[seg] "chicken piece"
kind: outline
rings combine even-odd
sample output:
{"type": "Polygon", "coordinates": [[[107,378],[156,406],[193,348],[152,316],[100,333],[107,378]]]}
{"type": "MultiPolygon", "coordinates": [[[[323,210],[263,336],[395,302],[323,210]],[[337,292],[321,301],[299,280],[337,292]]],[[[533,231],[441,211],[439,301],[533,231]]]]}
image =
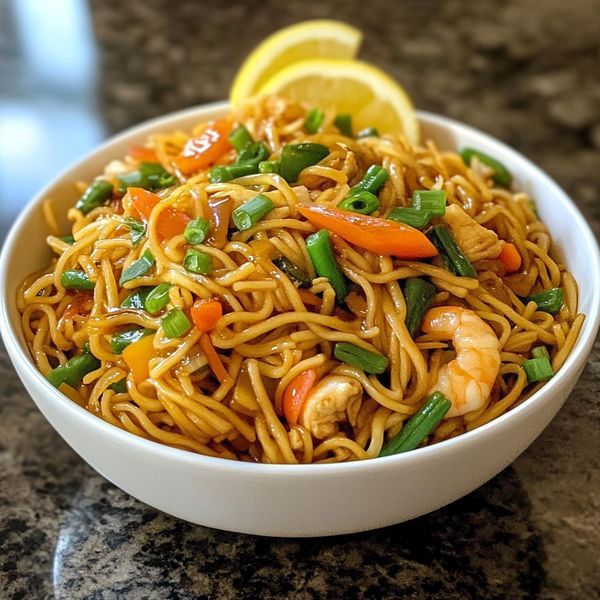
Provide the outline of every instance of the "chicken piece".
{"type": "Polygon", "coordinates": [[[493,231],[484,227],[478,223],[463,210],[459,205],[454,204],[447,207],[445,215],[443,219],[449,226],[456,241],[467,257],[472,262],[484,259],[495,258],[499,255],[502,249],[503,242],[499,240],[497,234],[493,231]]]}
{"type": "Polygon", "coordinates": [[[338,422],[348,422],[354,426],[360,407],[363,390],[359,382],[347,376],[326,376],[309,393],[299,417],[300,424],[308,430],[316,439],[324,439],[338,432],[338,422]]]}

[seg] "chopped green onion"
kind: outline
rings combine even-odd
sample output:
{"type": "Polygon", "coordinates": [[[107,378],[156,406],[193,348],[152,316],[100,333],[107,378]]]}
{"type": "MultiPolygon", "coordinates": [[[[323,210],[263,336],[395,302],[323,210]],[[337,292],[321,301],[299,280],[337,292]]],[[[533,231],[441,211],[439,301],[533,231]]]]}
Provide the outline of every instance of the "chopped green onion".
{"type": "Polygon", "coordinates": [[[383,167],[376,165],[371,165],[368,169],[360,182],[351,188],[350,194],[355,193],[361,190],[366,190],[376,195],[383,184],[384,184],[388,177],[388,173],[383,167]]]}
{"type": "Polygon", "coordinates": [[[124,221],[126,225],[130,228],[131,239],[133,247],[137,247],[146,234],[146,226],[140,221],[131,217],[127,217],[124,221]]]}
{"type": "Polygon", "coordinates": [[[91,281],[87,273],[81,270],[67,270],[62,272],[61,277],[61,284],[67,289],[93,290],[95,287],[95,282],[91,281]]]}
{"type": "Polygon", "coordinates": [[[334,125],[337,127],[341,134],[347,137],[353,137],[352,126],[352,118],[350,114],[346,113],[342,113],[335,116],[334,125]]]}
{"type": "Polygon", "coordinates": [[[134,262],[123,271],[119,281],[120,286],[129,281],[139,278],[145,274],[154,266],[155,262],[154,258],[150,250],[148,248],[137,261],[134,262]]]}
{"type": "Polygon", "coordinates": [[[444,216],[446,208],[446,194],[445,190],[414,190],[412,198],[412,206],[414,209],[431,212],[436,217],[440,217],[444,216]]]}
{"type": "Polygon", "coordinates": [[[221,165],[213,167],[209,170],[209,179],[211,183],[222,183],[245,176],[255,174],[257,173],[257,166],[249,163],[241,164],[221,165]]]}
{"type": "Polygon", "coordinates": [[[279,165],[278,161],[263,161],[259,163],[259,173],[279,173],[279,165]]]}
{"type": "Polygon", "coordinates": [[[560,288],[552,288],[529,296],[523,299],[525,304],[532,301],[536,303],[538,310],[552,314],[559,312],[564,302],[564,294],[563,289],[559,287],[560,288]]]}
{"type": "Polygon", "coordinates": [[[334,356],[339,360],[345,363],[349,364],[370,374],[382,374],[387,368],[389,363],[388,358],[381,354],[366,350],[354,344],[347,342],[337,342],[334,347],[334,356]]]}
{"type": "Polygon", "coordinates": [[[145,299],[144,306],[147,312],[151,314],[155,314],[161,311],[168,303],[170,298],[169,294],[172,284],[163,282],[151,290],[145,299]]]}
{"type": "Polygon", "coordinates": [[[449,259],[452,270],[456,275],[467,277],[476,277],[477,273],[470,262],[456,242],[449,228],[444,225],[438,225],[433,227],[431,236],[433,242],[444,255],[449,259]]]}
{"type": "Polygon", "coordinates": [[[405,323],[411,337],[415,337],[416,334],[420,329],[424,316],[428,309],[437,291],[435,285],[424,279],[420,278],[409,278],[404,287],[404,292],[407,308],[407,314],[405,323]]]}
{"type": "Polygon", "coordinates": [[[522,365],[527,375],[528,380],[530,383],[535,382],[549,380],[554,374],[550,361],[547,357],[540,357],[526,360],[522,365]]]}
{"type": "Polygon", "coordinates": [[[232,216],[232,220],[238,230],[243,231],[249,229],[261,220],[267,214],[275,208],[275,206],[271,199],[262,194],[258,195],[244,203],[233,211],[232,216]]]}
{"type": "Polygon", "coordinates": [[[546,358],[550,361],[550,355],[547,348],[544,346],[539,346],[532,349],[531,352],[533,358],[546,358]]]}
{"type": "Polygon", "coordinates": [[[188,223],[184,231],[184,237],[187,242],[191,244],[196,245],[203,243],[210,229],[210,222],[206,219],[202,217],[197,217],[188,223]]]}
{"type": "Polygon", "coordinates": [[[239,154],[246,146],[250,144],[254,141],[251,135],[245,125],[241,124],[234,129],[233,129],[229,135],[229,139],[231,144],[239,154]]]}
{"type": "Polygon", "coordinates": [[[368,215],[374,213],[379,207],[379,202],[377,196],[366,190],[360,190],[353,193],[339,203],[338,208],[368,215]]]}
{"type": "Polygon", "coordinates": [[[161,325],[167,338],[173,338],[180,337],[188,331],[191,327],[191,323],[183,311],[179,308],[173,308],[161,319],[161,325]]]}
{"type": "Polygon", "coordinates": [[[126,393],[127,391],[127,387],[126,378],[124,378],[110,385],[109,388],[117,393],[126,393]]]}
{"type": "Polygon", "coordinates": [[[176,183],[176,178],[159,163],[146,162],[142,162],[138,165],[138,169],[132,172],[122,175],[117,178],[119,182],[119,193],[124,194],[129,187],[139,187],[151,191],[155,191],[172,186],[176,183]]]}
{"type": "Polygon", "coordinates": [[[74,244],[75,242],[75,238],[71,235],[67,235],[60,238],[61,240],[70,245],[74,244]]]}
{"type": "Polygon", "coordinates": [[[358,139],[369,137],[378,137],[381,135],[380,134],[377,128],[373,127],[367,127],[358,132],[357,137],[358,139]]]}
{"type": "Polygon", "coordinates": [[[512,175],[504,165],[495,159],[482,152],[472,148],[464,148],[459,152],[466,165],[470,166],[473,157],[477,157],[481,163],[491,168],[494,172],[492,179],[499,185],[506,188],[510,187],[512,180],[512,175]]]}
{"type": "Polygon", "coordinates": [[[88,187],[74,206],[84,214],[88,213],[94,209],[104,205],[111,197],[113,192],[113,188],[112,184],[104,180],[95,180],[88,187]]]}
{"type": "Polygon", "coordinates": [[[328,230],[322,229],[316,233],[312,234],[306,238],[306,248],[318,276],[327,278],[334,290],[338,304],[342,304],[348,292],[346,281],[335,260],[331,245],[328,230]]]}
{"type": "Polygon", "coordinates": [[[65,364],[60,365],[49,372],[46,376],[49,382],[57,388],[64,383],[76,389],[81,383],[85,375],[99,368],[102,363],[86,349],[81,353],[68,360],[65,364]]]}
{"type": "Polygon", "coordinates": [[[324,119],[324,115],[323,111],[318,108],[313,108],[308,112],[304,123],[304,127],[307,132],[311,134],[317,133],[321,127],[324,119]]]}
{"type": "Polygon", "coordinates": [[[430,212],[408,207],[396,207],[387,217],[388,219],[406,224],[417,229],[424,229],[429,223],[434,215],[430,212]]]}
{"type": "Polygon", "coordinates": [[[237,165],[248,164],[254,165],[257,171],[258,169],[258,164],[263,161],[269,158],[270,152],[266,145],[262,142],[253,142],[248,145],[241,151],[235,164],[237,165]]]}
{"type": "Polygon", "coordinates": [[[210,255],[197,249],[189,248],[184,258],[183,265],[187,271],[198,274],[209,274],[212,270],[212,263],[210,255]]]}
{"type": "Polygon", "coordinates": [[[283,147],[281,154],[280,162],[279,173],[287,182],[292,183],[296,182],[301,171],[308,167],[318,163],[326,157],[329,153],[329,149],[324,145],[315,143],[301,143],[299,144],[289,144],[283,147]]]}
{"type": "Polygon", "coordinates": [[[154,330],[151,329],[134,327],[134,328],[127,329],[113,335],[111,341],[111,349],[114,354],[121,354],[126,347],[146,336],[154,333],[154,330]]]}
{"type": "Polygon", "coordinates": [[[287,275],[293,281],[298,284],[298,287],[303,288],[310,288],[312,283],[310,278],[306,272],[285,257],[280,257],[273,260],[273,264],[287,275]]]}
{"type": "Polygon", "coordinates": [[[399,434],[387,442],[379,453],[380,457],[387,456],[412,450],[418,447],[421,442],[429,436],[441,421],[451,407],[451,402],[440,392],[434,392],[426,401],[422,407],[408,420],[399,433],[399,434]]]}
{"type": "Polygon", "coordinates": [[[121,307],[126,308],[145,310],[145,302],[147,297],[151,292],[155,288],[149,287],[139,287],[131,294],[126,297],[121,303],[121,307]]]}

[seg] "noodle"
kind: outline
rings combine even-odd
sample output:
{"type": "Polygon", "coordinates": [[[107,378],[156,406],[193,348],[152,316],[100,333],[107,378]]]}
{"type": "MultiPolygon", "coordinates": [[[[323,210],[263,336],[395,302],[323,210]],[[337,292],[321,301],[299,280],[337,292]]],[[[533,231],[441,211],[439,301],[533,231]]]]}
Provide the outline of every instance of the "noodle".
{"type": "MultiPolygon", "coordinates": [[[[486,424],[530,396],[542,384],[530,383],[523,364],[540,344],[547,349],[554,372],[559,371],[575,344],[585,316],[577,313],[578,293],[576,280],[553,256],[552,239],[526,194],[496,187],[489,168],[474,157],[469,168],[456,153],[440,151],[433,142],[413,148],[398,134],[352,140],[337,133],[331,111],[326,111],[321,132],[308,136],[304,130],[305,107],[272,97],[248,103],[235,117],[253,137],[266,143],[274,161],[288,143],[304,141],[326,145],[330,155],[303,170],[294,185],[275,173],[259,173],[211,184],[206,167],[186,176],[176,160],[190,139],[184,131],[151,136],[147,149],[173,178],[170,185],[155,192],[160,199],[146,219],[146,233],[134,241],[131,219],[141,219],[130,191],[114,192],[110,200],[86,213],[71,207],[67,212],[74,241],[62,239],[51,199],[41,205],[50,232],[47,241],[54,256],[47,268],[24,279],[16,297],[24,334],[37,368],[46,376],[84,350],[96,359],[78,385],[61,384],[59,389],[72,400],[114,426],[150,440],[210,456],[268,463],[325,463],[378,457],[385,444],[421,406],[457,351],[448,338],[432,333],[411,334],[406,323],[408,306],[402,287],[412,278],[427,279],[435,288],[431,306],[469,309],[492,329],[498,343],[500,366],[490,392],[475,410],[445,418],[422,443],[436,443],[486,424]],[[496,256],[485,256],[486,244],[474,246],[476,277],[457,276],[440,260],[401,260],[362,249],[332,234],[332,250],[351,291],[341,307],[332,281],[317,275],[305,240],[316,228],[297,212],[300,204],[339,205],[373,163],[385,167],[389,178],[379,192],[377,217],[387,217],[395,207],[408,207],[414,190],[433,189],[445,192],[448,206],[456,205],[502,242],[511,242],[523,261],[519,270],[511,275],[496,256]],[[307,422],[306,405],[298,417],[290,416],[286,396],[291,385],[307,373],[315,374],[314,395],[329,381],[360,392],[323,419],[321,433],[307,422]],[[192,325],[178,336],[169,337],[164,314],[177,309],[188,315],[197,300],[219,299],[224,313],[208,334],[192,325]],[[388,358],[388,375],[378,376],[336,359],[334,347],[342,341],[388,358]],[[115,337],[130,329],[141,330],[151,353],[141,367],[146,376],[138,377],[130,359],[115,344],[115,337]],[[244,230],[231,230],[231,211],[250,201],[260,193],[272,203],[270,213],[244,230]],[[202,217],[211,223],[210,235],[203,243],[191,245],[181,230],[165,236],[163,223],[182,214],[185,222],[202,217]],[[561,309],[549,314],[524,297],[559,286],[565,294],[561,309]],[[164,307],[152,312],[132,304],[131,296],[166,284],[164,307]],[[191,246],[209,258],[213,272],[191,271],[185,263],[191,246]],[[75,269],[91,283],[79,291],[65,284],[64,276],[75,269]],[[151,253],[152,267],[123,282],[123,275],[151,253]],[[305,274],[306,282],[296,281],[281,263],[285,260],[305,274]]],[[[225,166],[237,159],[230,148],[217,161],[225,166]]],[[[113,165],[100,177],[118,187],[113,165]]],[[[135,170],[140,164],[129,156],[123,166],[135,170]]],[[[200,124],[191,135],[200,135],[206,125],[200,124]]]]}

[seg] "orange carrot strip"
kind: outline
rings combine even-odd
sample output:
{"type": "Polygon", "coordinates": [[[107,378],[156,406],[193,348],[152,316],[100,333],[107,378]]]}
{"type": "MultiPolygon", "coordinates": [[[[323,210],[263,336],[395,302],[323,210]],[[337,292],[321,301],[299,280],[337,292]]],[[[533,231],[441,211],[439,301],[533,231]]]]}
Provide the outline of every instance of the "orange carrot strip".
{"type": "Polygon", "coordinates": [[[181,152],[175,159],[175,164],[182,173],[187,175],[209,167],[213,164],[224,154],[232,148],[228,137],[232,127],[231,121],[227,119],[221,119],[207,126],[203,132],[199,136],[189,139],[181,152]]]}
{"type": "Polygon", "coordinates": [[[223,314],[221,303],[215,299],[205,299],[196,301],[191,308],[191,314],[195,327],[204,333],[212,331],[223,314]]]}
{"type": "MultiPolygon", "coordinates": [[[[187,225],[191,219],[187,214],[172,207],[167,207],[159,216],[157,223],[157,232],[164,238],[169,239],[175,236],[183,233],[187,225]]],[[[133,187],[128,189],[133,206],[143,220],[147,223],[154,208],[161,200],[157,195],[142,188],[137,188],[133,187]]]]}
{"type": "Polygon", "coordinates": [[[514,244],[506,242],[503,246],[498,258],[503,264],[508,274],[509,273],[515,272],[520,269],[522,262],[520,254],[514,244]]]}
{"type": "Polygon", "coordinates": [[[212,371],[221,384],[231,381],[231,377],[222,362],[213,345],[209,335],[205,333],[200,337],[199,344],[212,371]]]}
{"type": "Polygon", "coordinates": [[[300,414],[309,393],[317,379],[317,370],[313,368],[302,372],[291,381],[286,388],[283,395],[283,408],[284,414],[289,425],[296,425],[300,414]]]}
{"type": "Polygon", "coordinates": [[[141,162],[145,162],[158,163],[159,160],[154,150],[140,145],[132,145],[129,150],[129,156],[136,160],[141,162]]]}

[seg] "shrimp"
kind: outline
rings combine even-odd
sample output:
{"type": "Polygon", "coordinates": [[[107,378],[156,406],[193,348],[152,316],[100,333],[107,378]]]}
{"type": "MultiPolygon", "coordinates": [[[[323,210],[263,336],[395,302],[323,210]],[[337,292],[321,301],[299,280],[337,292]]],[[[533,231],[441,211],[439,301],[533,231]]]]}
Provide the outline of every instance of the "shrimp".
{"type": "Polygon", "coordinates": [[[489,397],[500,366],[500,343],[492,328],[471,310],[450,306],[431,308],[425,315],[422,328],[425,333],[435,334],[441,339],[452,339],[457,357],[440,369],[437,382],[432,386],[431,392],[441,391],[453,404],[445,418],[462,415],[482,408],[489,397]]]}

